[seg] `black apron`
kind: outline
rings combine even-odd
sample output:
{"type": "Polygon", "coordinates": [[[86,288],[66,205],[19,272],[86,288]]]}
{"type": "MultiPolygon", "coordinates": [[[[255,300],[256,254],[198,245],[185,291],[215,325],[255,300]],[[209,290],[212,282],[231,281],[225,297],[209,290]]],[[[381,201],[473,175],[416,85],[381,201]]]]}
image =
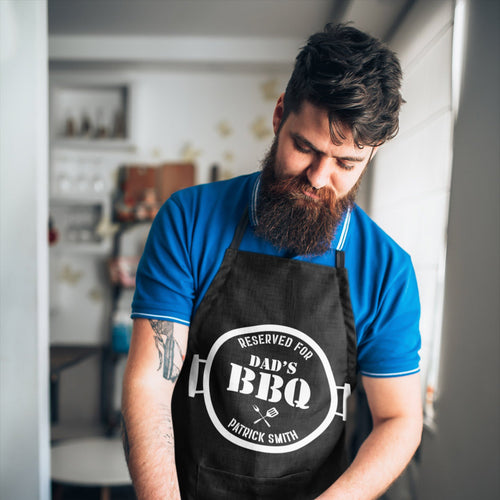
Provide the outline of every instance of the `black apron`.
{"type": "Polygon", "coordinates": [[[232,243],[191,324],[186,357],[173,396],[173,415],[177,469],[182,498],[208,500],[234,499],[238,500],[313,499],[330,486],[348,467],[345,438],[346,402],[356,378],[356,338],[346,270],[343,266],[343,252],[336,252],[336,267],[237,250],[249,221],[246,211],[236,230],[232,243]]]}

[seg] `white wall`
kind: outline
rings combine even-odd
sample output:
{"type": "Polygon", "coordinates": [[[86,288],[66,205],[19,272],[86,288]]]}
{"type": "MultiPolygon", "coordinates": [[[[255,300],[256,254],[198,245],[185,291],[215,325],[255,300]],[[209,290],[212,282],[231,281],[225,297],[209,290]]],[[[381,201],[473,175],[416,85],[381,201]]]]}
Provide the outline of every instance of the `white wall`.
{"type": "Polygon", "coordinates": [[[46,0],[31,2],[5,0],[0,3],[0,452],[0,499],[37,499],[48,500],[50,496],[50,481],[48,405],[49,371],[48,366],[47,193],[47,27],[46,0]]]}
{"type": "Polygon", "coordinates": [[[175,160],[183,156],[185,147],[188,145],[197,153],[197,182],[208,182],[208,167],[213,163],[218,163],[227,174],[232,176],[251,172],[256,170],[273,137],[272,124],[272,112],[279,94],[283,91],[290,72],[222,71],[193,70],[189,72],[174,72],[170,71],[142,72],[134,76],[135,102],[137,111],[134,115],[138,127],[137,142],[140,154],[147,155],[155,152],[159,157],[175,160]],[[228,125],[228,135],[223,135],[219,129],[220,124],[228,125]],[[270,86],[271,94],[266,96],[263,87],[270,86]],[[257,129],[262,132],[262,137],[256,134],[257,129]]]}
{"type": "Polygon", "coordinates": [[[448,233],[440,393],[437,408],[437,433],[424,435],[420,483],[420,499],[425,500],[500,499],[500,398],[499,394],[500,380],[499,355],[500,351],[500,140],[500,60],[498,56],[500,44],[500,3],[495,0],[468,0],[467,39],[461,97],[454,132],[453,162],[448,233]]]}
{"type": "Polygon", "coordinates": [[[428,1],[420,0],[415,4],[389,44],[399,54],[404,74],[402,92],[406,102],[403,107],[400,122],[400,132],[396,139],[383,146],[377,155],[373,176],[370,213],[379,224],[410,253],[416,270],[422,307],[421,326],[422,337],[421,364],[424,386],[434,367],[432,360],[434,341],[440,337],[444,258],[449,196],[449,182],[451,169],[452,127],[453,120],[451,84],[453,20],[453,0],[428,1]]]}

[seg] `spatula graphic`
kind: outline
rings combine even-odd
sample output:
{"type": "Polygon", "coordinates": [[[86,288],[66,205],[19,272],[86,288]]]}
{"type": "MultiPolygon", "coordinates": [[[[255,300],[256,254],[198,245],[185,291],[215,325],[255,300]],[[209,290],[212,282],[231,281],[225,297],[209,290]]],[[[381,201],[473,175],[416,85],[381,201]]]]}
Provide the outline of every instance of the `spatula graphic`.
{"type": "Polygon", "coordinates": [[[262,420],[264,420],[264,421],[269,428],[271,426],[270,425],[267,420],[267,418],[272,418],[276,417],[279,413],[277,409],[274,407],[268,410],[265,415],[262,415],[259,408],[255,405],[253,405],[253,409],[259,414],[261,418],[257,419],[254,423],[255,424],[262,420]]]}

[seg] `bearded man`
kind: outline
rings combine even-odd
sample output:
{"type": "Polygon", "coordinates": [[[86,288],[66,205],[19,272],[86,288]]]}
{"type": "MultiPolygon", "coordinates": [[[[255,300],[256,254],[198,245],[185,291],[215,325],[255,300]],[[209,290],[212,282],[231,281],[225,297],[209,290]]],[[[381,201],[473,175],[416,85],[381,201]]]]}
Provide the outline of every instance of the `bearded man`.
{"type": "Polygon", "coordinates": [[[133,304],[134,328],[124,382],[123,411],[125,446],[130,472],[139,499],[370,499],[379,497],[403,470],[420,442],[422,423],[419,375],[419,299],[411,258],[354,203],[361,178],[378,147],[398,133],[401,71],[396,55],[379,41],[349,26],[327,26],[323,32],[313,34],[299,54],[285,93],[278,99],[273,116],[275,139],[259,173],[179,191],[166,202],[153,223],[137,275],[137,286],[133,304]],[[346,403],[360,372],[373,419],[373,429],[350,464],[345,442],[346,403]]]}

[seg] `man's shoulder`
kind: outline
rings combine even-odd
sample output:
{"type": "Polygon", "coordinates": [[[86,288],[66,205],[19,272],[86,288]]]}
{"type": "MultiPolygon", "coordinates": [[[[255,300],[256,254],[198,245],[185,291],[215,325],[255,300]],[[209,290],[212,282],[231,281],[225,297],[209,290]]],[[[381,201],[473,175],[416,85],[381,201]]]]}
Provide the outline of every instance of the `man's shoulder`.
{"type": "Polygon", "coordinates": [[[360,207],[356,205],[352,212],[351,228],[352,228],[351,236],[355,244],[365,249],[365,251],[374,252],[380,255],[385,255],[391,258],[398,256],[405,260],[410,258],[408,252],[387,232],[360,207]]]}

